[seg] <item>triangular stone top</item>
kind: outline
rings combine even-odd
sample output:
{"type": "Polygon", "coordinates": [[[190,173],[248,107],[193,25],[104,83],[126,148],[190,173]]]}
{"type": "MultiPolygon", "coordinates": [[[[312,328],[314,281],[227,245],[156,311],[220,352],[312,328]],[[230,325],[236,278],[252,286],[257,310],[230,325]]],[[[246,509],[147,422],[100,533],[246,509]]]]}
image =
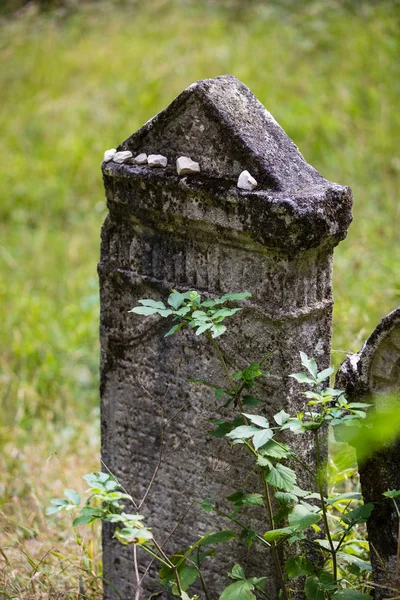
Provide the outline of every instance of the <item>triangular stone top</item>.
{"type": "Polygon", "coordinates": [[[328,183],[317,171],[306,162],[296,146],[272,116],[245,85],[230,74],[211,79],[206,79],[194,83],[183,92],[167,107],[121,144],[118,150],[130,150],[134,156],[140,153],[165,155],[173,165],[179,156],[186,156],[200,163],[201,171],[208,176],[236,180],[243,170],[248,170],[258,182],[258,187],[276,191],[297,190],[328,183]]]}

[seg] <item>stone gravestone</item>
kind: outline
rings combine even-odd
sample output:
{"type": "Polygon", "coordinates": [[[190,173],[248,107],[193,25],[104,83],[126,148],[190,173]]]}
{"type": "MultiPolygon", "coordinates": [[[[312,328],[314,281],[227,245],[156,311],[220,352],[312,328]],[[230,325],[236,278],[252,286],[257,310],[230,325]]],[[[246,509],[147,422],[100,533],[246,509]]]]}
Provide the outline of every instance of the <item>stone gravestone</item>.
{"type": "MultiPolygon", "coordinates": [[[[267,369],[272,373],[262,384],[263,407],[257,409],[269,417],[283,408],[301,406],[298,384],[288,375],[300,369],[299,350],[317,359],[320,368],[328,367],[330,358],[332,303],[331,277],[333,248],[344,238],[351,220],[351,189],[327,181],[306,162],[290,138],[244,84],[230,75],[194,83],[118,148],[126,154],[102,164],[109,213],[103,226],[99,270],[101,286],[101,408],[103,461],[135,498],[142,498],[156,470],[157,474],[141,511],[159,541],[169,540],[165,548],[169,552],[189,545],[210,528],[209,518],[192,499],[209,497],[223,508],[225,496],[239,488],[250,466],[245,452],[207,435],[211,427],[207,420],[217,416],[215,397],[187,380],[200,377],[216,378],[217,360],[206,340],[182,332],[172,338],[163,338],[171,324],[156,317],[144,318],[128,312],[142,298],[165,299],[171,290],[197,290],[206,296],[249,290],[253,295],[233,321],[228,333],[218,338],[229,363],[239,369],[271,353],[267,369]],[[201,172],[179,177],[175,163],[182,155],[198,163],[201,172]],[[245,170],[258,183],[254,191],[237,188],[238,176],[245,170]],[[133,158],[139,155],[165,155],[167,166],[149,166],[160,159],[133,158]]],[[[268,574],[270,597],[277,598],[277,577],[269,557],[259,547],[248,550],[244,543],[239,552],[224,544],[204,572],[212,598],[216,598],[227,583],[226,574],[237,561],[245,567],[248,576],[268,574]]],[[[105,599],[121,598],[134,599],[135,580],[131,550],[114,542],[109,528],[103,535],[105,599]]],[[[296,438],[296,450],[311,467],[315,457],[303,438],[296,438]]],[[[143,585],[144,598],[158,588],[152,570],[143,585]]],[[[246,484],[254,489],[260,483],[252,477],[246,484]]],[[[140,555],[141,573],[149,561],[140,555]]],[[[229,528],[230,522],[220,522],[221,528],[229,528]]],[[[264,521],[264,532],[271,527],[264,521]]]]}
{"type": "MultiPolygon", "coordinates": [[[[375,589],[375,600],[392,597],[395,580],[398,539],[398,519],[393,502],[381,495],[388,490],[400,490],[400,436],[397,441],[388,445],[374,454],[366,460],[360,461],[359,468],[362,493],[365,503],[373,502],[375,506],[367,523],[373,573],[373,581],[380,586],[375,589]]],[[[400,307],[384,318],[363,346],[359,353],[348,357],[341,367],[336,380],[337,387],[345,390],[347,397],[353,401],[368,400],[373,404],[372,411],[389,411],[395,396],[400,401],[400,307]]]]}

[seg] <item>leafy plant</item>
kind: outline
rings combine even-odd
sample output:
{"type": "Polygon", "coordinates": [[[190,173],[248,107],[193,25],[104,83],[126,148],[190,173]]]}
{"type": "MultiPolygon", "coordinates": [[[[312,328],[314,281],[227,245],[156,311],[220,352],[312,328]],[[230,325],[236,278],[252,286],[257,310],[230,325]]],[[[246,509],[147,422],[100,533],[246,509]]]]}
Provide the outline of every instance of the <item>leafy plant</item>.
{"type": "MultiPolygon", "coordinates": [[[[231,371],[216,338],[226,332],[225,321],[242,309],[230,306],[232,302],[250,299],[251,293],[226,294],[220,298],[203,300],[197,291],[182,293],[173,290],[166,303],[145,298],[129,312],[145,316],[171,317],[175,325],[165,334],[170,337],[186,327],[207,336],[221,365],[221,374],[225,379],[224,385],[201,379],[193,380],[194,384],[205,385],[214,390],[216,401],[223,401],[221,408],[232,407],[233,413],[230,419],[221,418],[211,421],[215,427],[210,434],[223,439],[232,446],[243,445],[253,458],[253,470],[259,474],[260,490],[238,489],[226,498],[234,506],[231,512],[222,511],[205,498],[200,505],[208,512],[222,516],[231,521],[239,531],[225,530],[205,534],[192,546],[168,557],[143,522],[143,515],[125,512],[124,502],[133,502],[131,496],[123,491],[113,476],[102,473],[85,476],[89,484],[89,500],[80,508],[80,498],[71,490],[66,490],[66,499],[54,499],[48,514],[79,507],[80,512],[73,525],[87,524],[99,519],[116,524],[114,536],[122,543],[140,547],[163,565],[159,574],[161,584],[183,599],[187,597],[187,590],[199,578],[206,598],[210,598],[201,568],[202,561],[216,552],[206,550],[209,545],[230,542],[263,545],[271,550],[280,585],[280,599],[289,600],[294,590],[292,582],[303,576],[305,597],[309,600],[368,600],[372,597],[362,590],[362,573],[371,569],[369,563],[354,552],[354,540],[351,536],[355,528],[366,522],[373,508],[373,504],[359,505],[360,495],[352,493],[326,497],[326,467],[320,445],[320,432],[325,426],[342,427],[365,418],[368,404],[348,402],[341,391],[329,387],[328,381],[333,372],[332,368],[319,370],[315,360],[299,353],[304,372],[291,375],[299,384],[308,387],[303,393],[305,400],[304,410],[292,415],[282,409],[274,416],[272,424],[264,415],[250,413],[249,409],[258,405],[260,401],[255,392],[259,378],[268,377],[268,372],[263,368],[269,356],[238,371],[231,371]],[[296,435],[311,435],[315,447],[316,472],[312,471],[277,434],[289,431],[296,435]],[[254,506],[262,507],[266,513],[267,531],[255,531],[246,517],[247,508],[254,506]],[[314,490],[303,490],[297,485],[296,464],[307,471],[315,485],[314,490]],[[280,548],[296,543],[297,553],[281,563],[280,548]],[[314,547],[321,559],[316,565],[308,557],[310,547],[314,547]],[[353,509],[352,502],[358,503],[353,509]]],[[[253,600],[256,592],[268,598],[264,588],[267,583],[265,576],[247,578],[238,563],[228,575],[234,581],[223,590],[220,600],[253,600]]]]}

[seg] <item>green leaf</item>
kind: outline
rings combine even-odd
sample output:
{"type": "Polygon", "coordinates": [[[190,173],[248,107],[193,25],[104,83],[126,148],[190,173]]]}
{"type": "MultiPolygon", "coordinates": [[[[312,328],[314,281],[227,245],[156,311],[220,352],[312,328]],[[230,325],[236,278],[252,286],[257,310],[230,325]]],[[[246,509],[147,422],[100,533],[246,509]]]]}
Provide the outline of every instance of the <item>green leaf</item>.
{"type": "Polygon", "coordinates": [[[262,401],[253,396],[249,395],[244,395],[242,399],[243,405],[250,407],[256,406],[260,404],[261,402],[262,401]]]}
{"type": "Polygon", "coordinates": [[[254,584],[254,586],[258,588],[262,588],[265,587],[266,583],[267,583],[268,579],[267,577],[253,577],[248,579],[254,584]]]}
{"type": "Polygon", "coordinates": [[[65,495],[68,500],[73,504],[77,506],[80,504],[81,500],[79,494],[75,491],[71,489],[65,489],[64,492],[65,495]]]}
{"type": "Polygon", "coordinates": [[[174,291],[169,295],[167,302],[171,306],[176,310],[178,310],[182,305],[187,298],[188,300],[190,296],[188,292],[184,293],[181,293],[174,291]]]}
{"type": "Polygon", "coordinates": [[[265,532],[263,536],[266,541],[270,542],[283,539],[288,537],[292,535],[294,532],[294,528],[290,527],[286,527],[282,528],[279,528],[265,532]]]}
{"type": "Polygon", "coordinates": [[[263,371],[261,371],[259,362],[255,362],[253,363],[252,363],[242,371],[242,378],[247,381],[250,381],[254,379],[259,376],[264,375],[263,371]]]}
{"type": "Polygon", "coordinates": [[[210,432],[210,435],[217,438],[223,438],[241,423],[243,421],[239,418],[232,421],[222,421],[222,422],[218,424],[218,427],[210,432]]]}
{"type": "Polygon", "coordinates": [[[305,592],[307,600],[324,600],[325,596],[325,585],[319,580],[317,576],[314,575],[307,578],[305,586],[305,592]]]}
{"type": "Polygon", "coordinates": [[[314,378],[316,378],[318,373],[318,368],[316,362],[314,358],[308,358],[306,354],[304,352],[300,352],[301,362],[301,363],[308,371],[312,376],[314,378]]]}
{"type": "Polygon", "coordinates": [[[248,580],[240,580],[228,586],[222,593],[219,600],[256,600],[256,596],[250,591],[254,589],[254,585],[248,580]]]}
{"type": "Polygon", "coordinates": [[[344,522],[350,527],[352,527],[357,524],[365,523],[368,519],[371,513],[374,508],[374,504],[370,503],[361,506],[347,513],[341,517],[344,522]]]}
{"type": "Polygon", "coordinates": [[[243,425],[238,427],[237,427],[228,433],[227,436],[233,439],[247,439],[251,437],[255,434],[259,432],[259,429],[253,426],[243,425]]]}
{"type": "Polygon", "coordinates": [[[283,409],[280,411],[273,417],[276,423],[281,426],[282,425],[290,418],[290,415],[287,413],[283,409]]]}
{"type": "Polygon", "coordinates": [[[209,535],[201,545],[204,546],[211,545],[217,543],[223,543],[228,542],[239,537],[236,533],[230,530],[222,530],[218,532],[209,535]]]}
{"type": "Polygon", "coordinates": [[[214,312],[212,315],[212,319],[219,319],[231,316],[238,312],[239,311],[243,309],[239,308],[232,308],[234,309],[226,308],[222,308],[214,312]]]}
{"type": "Polygon", "coordinates": [[[289,558],[286,562],[285,567],[285,571],[288,578],[295,578],[300,576],[309,575],[314,572],[314,567],[309,559],[301,555],[289,558]]]}
{"type": "Polygon", "coordinates": [[[351,500],[359,500],[363,497],[360,493],[356,492],[346,492],[348,493],[338,494],[337,496],[330,498],[326,501],[328,505],[331,505],[336,503],[337,502],[351,500]]]}
{"type": "MultiPolygon", "coordinates": [[[[127,312],[129,312],[141,315],[148,316],[155,314],[159,314],[160,313],[159,309],[143,306],[134,308],[130,311],[127,312]]],[[[171,310],[170,313],[171,315],[171,310]]]]}
{"type": "Polygon", "coordinates": [[[267,456],[273,458],[284,458],[290,456],[291,452],[288,446],[284,444],[271,440],[260,450],[260,454],[264,457],[267,456]]]}
{"type": "Polygon", "coordinates": [[[361,593],[355,590],[349,589],[344,589],[340,590],[337,590],[332,597],[332,600],[373,600],[372,597],[368,594],[361,593]]]}
{"type": "Polygon", "coordinates": [[[272,438],[274,434],[272,430],[270,429],[262,429],[264,430],[259,430],[254,436],[253,438],[253,442],[255,450],[257,450],[263,446],[268,443],[268,441],[272,438]]]}
{"type": "Polygon", "coordinates": [[[198,336],[210,329],[211,329],[212,325],[212,323],[205,323],[198,327],[198,328],[196,331],[196,335],[198,336]]]}
{"type": "Polygon", "coordinates": [[[296,476],[295,472],[291,469],[285,466],[278,463],[275,468],[274,466],[269,473],[265,478],[268,483],[273,486],[286,491],[291,491],[296,481],[296,476]]]}
{"type": "Polygon", "coordinates": [[[246,495],[245,495],[241,502],[242,505],[245,506],[261,505],[261,507],[264,503],[262,494],[256,493],[251,493],[246,495]]]}
{"type": "Polygon", "coordinates": [[[226,301],[228,300],[233,301],[240,301],[251,297],[252,295],[250,292],[246,291],[245,292],[237,293],[230,293],[224,294],[221,298],[221,300],[225,302],[226,301]]]}
{"type": "Polygon", "coordinates": [[[214,510],[214,507],[212,503],[211,504],[211,500],[212,499],[206,498],[199,502],[200,507],[201,506],[205,512],[210,513],[214,510]]]}
{"type": "Polygon", "coordinates": [[[275,497],[280,504],[287,505],[293,504],[298,502],[297,496],[290,492],[277,491],[275,494],[275,497]]]}
{"type": "Polygon", "coordinates": [[[120,543],[125,544],[141,544],[152,539],[153,537],[152,533],[148,529],[144,528],[135,528],[127,527],[122,529],[117,529],[114,534],[114,536],[120,543]]]}
{"type": "Polygon", "coordinates": [[[242,580],[240,579],[245,579],[245,573],[243,569],[240,564],[236,563],[233,567],[230,573],[227,575],[233,579],[237,579],[242,580]]]}
{"type": "Polygon", "coordinates": [[[318,523],[321,519],[321,515],[315,512],[311,511],[302,504],[299,504],[294,507],[289,516],[289,525],[293,527],[297,530],[301,531],[306,529],[312,525],[318,523]]]}
{"type": "Polygon", "coordinates": [[[324,371],[319,372],[317,378],[317,382],[320,383],[324,382],[327,378],[331,376],[334,371],[335,370],[331,367],[328,368],[323,370],[324,371]]]}
{"type": "Polygon", "coordinates": [[[48,516],[50,516],[59,512],[63,510],[65,506],[61,505],[57,505],[59,506],[51,506],[47,508],[46,509],[45,514],[48,516]]]}
{"type": "Polygon", "coordinates": [[[361,559],[357,556],[350,554],[346,552],[337,552],[337,558],[349,564],[354,565],[360,569],[368,572],[372,572],[371,563],[361,559]]]}
{"type": "Polygon", "coordinates": [[[89,524],[98,518],[90,514],[83,514],[74,519],[72,524],[74,528],[75,527],[81,525],[89,524]]]}
{"type": "Polygon", "coordinates": [[[395,489],[393,490],[389,490],[383,493],[383,496],[390,498],[395,498],[400,497],[400,490],[395,490],[395,489]]]}
{"type": "Polygon", "coordinates": [[[211,329],[212,333],[212,337],[215,338],[221,335],[226,331],[226,327],[223,325],[218,324],[214,324],[211,329]]]}
{"type": "Polygon", "coordinates": [[[178,331],[184,327],[185,323],[180,323],[174,326],[163,336],[166,337],[173,335],[178,332],[178,331]]]}
{"type": "Polygon", "coordinates": [[[247,419],[256,425],[265,429],[269,429],[269,424],[268,419],[264,417],[259,415],[255,415],[244,413],[242,413],[247,419]]]}
{"type": "Polygon", "coordinates": [[[155,301],[151,299],[143,299],[139,300],[139,303],[143,305],[143,306],[150,307],[157,309],[165,310],[166,308],[165,304],[163,302],[159,301],[155,301]]]}
{"type": "Polygon", "coordinates": [[[315,380],[313,379],[309,376],[303,373],[299,373],[295,374],[290,374],[289,376],[293,378],[300,383],[315,384],[315,380]]]}

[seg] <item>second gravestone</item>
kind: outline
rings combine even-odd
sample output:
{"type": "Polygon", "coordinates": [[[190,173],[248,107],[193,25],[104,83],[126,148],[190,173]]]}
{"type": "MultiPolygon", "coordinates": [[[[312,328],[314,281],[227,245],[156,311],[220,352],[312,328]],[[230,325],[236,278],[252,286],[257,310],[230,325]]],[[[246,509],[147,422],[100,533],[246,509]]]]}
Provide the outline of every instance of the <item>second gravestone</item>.
{"type": "MultiPolygon", "coordinates": [[[[207,435],[216,407],[214,396],[187,382],[192,378],[216,375],[217,361],[204,339],[182,333],[172,338],[163,338],[171,324],[156,317],[143,318],[128,312],[141,298],[166,299],[172,288],[183,292],[194,288],[206,296],[249,290],[252,296],[220,341],[228,361],[240,368],[271,353],[262,393],[264,405],[256,409],[270,417],[283,408],[301,406],[299,388],[289,374],[300,370],[299,350],[315,357],[321,369],[330,364],[332,300],[331,279],[333,249],[345,236],[351,220],[351,189],[327,181],[305,161],[295,145],[247,87],[230,75],[194,83],[168,107],[120,145],[123,164],[111,160],[102,164],[109,214],[103,226],[100,271],[101,290],[101,412],[103,461],[135,499],[142,499],[156,469],[158,474],[141,510],[159,540],[164,541],[174,532],[166,547],[168,553],[191,544],[208,529],[207,516],[192,500],[209,497],[224,508],[226,495],[241,487],[249,465],[246,455],[207,435]],[[200,172],[178,176],[175,160],[184,156],[199,164],[200,172]],[[244,180],[256,189],[247,191],[237,188],[238,176],[248,170],[244,180]],[[129,161],[130,153],[141,158],[129,161]]],[[[239,553],[225,544],[204,571],[212,598],[217,598],[235,561],[241,563],[248,576],[267,575],[269,596],[277,599],[277,576],[270,556],[261,549],[242,545],[239,553]]],[[[104,557],[105,598],[135,598],[135,579],[131,549],[118,545],[105,528],[103,541],[104,557]]],[[[296,451],[313,468],[314,455],[303,439],[296,438],[296,451]]],[[[158,589],[153,572],[143,583],[143,598],[158,589]]],[[[148,558],[141,557],[140,568],[143,573],[148,558]]],[[[246,484],[254,489],[258,482],[250,478],[246,484]]]]}

